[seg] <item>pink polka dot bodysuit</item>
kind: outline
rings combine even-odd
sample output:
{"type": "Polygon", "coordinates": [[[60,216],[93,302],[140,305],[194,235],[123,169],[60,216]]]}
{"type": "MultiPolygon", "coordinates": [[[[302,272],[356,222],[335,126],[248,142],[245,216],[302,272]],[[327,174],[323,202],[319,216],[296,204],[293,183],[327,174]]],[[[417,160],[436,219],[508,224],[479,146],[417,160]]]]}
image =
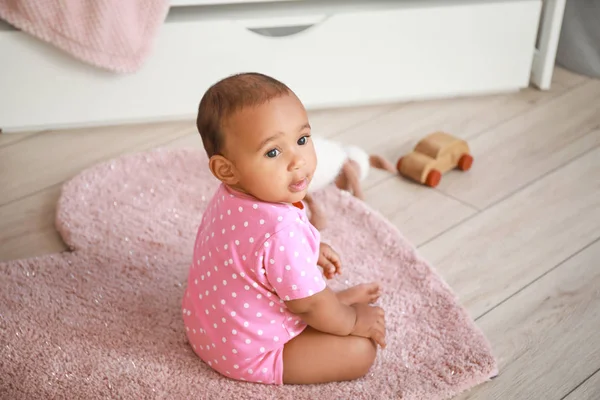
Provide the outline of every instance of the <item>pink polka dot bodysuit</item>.
{"type": "Polygon", "coordinates": [[[196,354],[214,370],[233,379],[272,384],[282,384],[283,368],[283,348],[286,343],[305,329],[307,324],[286,308],[284,301],[308,297],[325,289],[326,285],[317,263],[320,241],[320,234],[310,223],[301,206],[279,203],[265,203],[233,190],[222,184],[208,205],[197,233],[193,258],[182,303],[183,317],[188,339],[196,354]]]}

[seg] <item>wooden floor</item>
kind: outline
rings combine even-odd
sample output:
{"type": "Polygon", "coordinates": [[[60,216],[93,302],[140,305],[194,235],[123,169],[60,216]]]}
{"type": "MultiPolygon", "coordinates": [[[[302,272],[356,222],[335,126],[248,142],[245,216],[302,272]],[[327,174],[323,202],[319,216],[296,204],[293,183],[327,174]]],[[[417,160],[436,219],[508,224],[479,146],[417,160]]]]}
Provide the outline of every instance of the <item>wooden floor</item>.
{"type": "MultiPolygon", "coordinates": [[[[365,184],[368,202],[389,218],[411,240],[444,277],[490,339],[499,360],[500,377],[459,397],[463,399],[539,399],[600,400],[600,82],[558,69],[549,93],[530,89],[514,94],[311,112],[311,121],[315,133],[360,145],[393,161],[413,147],[417,139],[433,130],[445,130],[468,139],[476,159],[469,173],[452,172],[444,176],[437,190],[426,188],[376,170],[365,184]]],[[[0,261],[63,251],[65,247],[53,226],[55,204],[62,183],[83,169],[105,159],[158,146],[201,146],[192,121],[172,123],[0,135],[0,261]]]]}

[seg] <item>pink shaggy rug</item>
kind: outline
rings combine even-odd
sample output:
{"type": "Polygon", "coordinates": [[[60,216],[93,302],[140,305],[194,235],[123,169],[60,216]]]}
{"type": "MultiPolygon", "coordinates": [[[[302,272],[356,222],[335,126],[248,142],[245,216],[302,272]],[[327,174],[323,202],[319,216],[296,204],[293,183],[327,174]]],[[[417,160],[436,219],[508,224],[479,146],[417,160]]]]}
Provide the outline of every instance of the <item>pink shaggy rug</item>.
{"type": "Polygon", "coordinates": [[[335,289],[366,281],[379,280],[385,288],[380,302],[387,312],[388,348],[380,353],[369,375],[357,381],[322,385],[278,387],[230,381],[214,372],[194,355],[185,338],[180,305],[197,224],[216,183],[206,168],[206,158],[201,150],[157,150],[113,160],[86,170],[65,185],[58,206],[56,227],[72,251],[43,257],[0,263],[0,398],[13,400],[51,398],[88,399],[112,398],[131,399],[167,398],[172,399],[447,399],[493,377],[498,370],[488,342],[443,281],[391,224],[359,201],[330,187],[317,196],[334,222],[321,235],[342,253],[346,274],[330,284],[335,289]]]}

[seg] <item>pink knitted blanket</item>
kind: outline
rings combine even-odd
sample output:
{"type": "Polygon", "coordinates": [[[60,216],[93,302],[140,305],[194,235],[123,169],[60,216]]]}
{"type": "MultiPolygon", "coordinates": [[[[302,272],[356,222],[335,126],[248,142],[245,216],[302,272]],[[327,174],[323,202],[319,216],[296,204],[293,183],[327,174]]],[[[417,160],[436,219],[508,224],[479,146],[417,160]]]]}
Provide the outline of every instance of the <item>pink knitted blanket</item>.
{"type": "Polygon", "coordinates": [[[165,18],[169,7],[169,0],[1,0],[0,5],[0,18],[12,25],[67,52],[80,60],[111,71],[124,73],[133,72],[139,69],[151,50],[153,40],[165,18]]]}

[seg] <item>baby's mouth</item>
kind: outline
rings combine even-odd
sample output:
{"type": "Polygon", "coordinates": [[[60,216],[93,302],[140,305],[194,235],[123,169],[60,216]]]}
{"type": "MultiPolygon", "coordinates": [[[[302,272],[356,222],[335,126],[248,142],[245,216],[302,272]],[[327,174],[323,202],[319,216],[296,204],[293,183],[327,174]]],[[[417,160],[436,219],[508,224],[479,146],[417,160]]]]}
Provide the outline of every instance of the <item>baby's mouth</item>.
{"type": "Polygon", "coordinates": [[[308,186],[308,178],[303,178],[303,179],[293,183],[289,185],[289,189],[293,192],[300,192],[305,190],[308,186]]]}

